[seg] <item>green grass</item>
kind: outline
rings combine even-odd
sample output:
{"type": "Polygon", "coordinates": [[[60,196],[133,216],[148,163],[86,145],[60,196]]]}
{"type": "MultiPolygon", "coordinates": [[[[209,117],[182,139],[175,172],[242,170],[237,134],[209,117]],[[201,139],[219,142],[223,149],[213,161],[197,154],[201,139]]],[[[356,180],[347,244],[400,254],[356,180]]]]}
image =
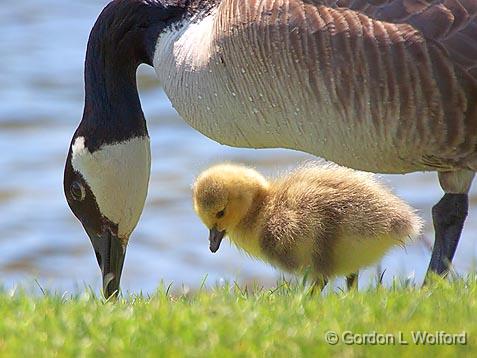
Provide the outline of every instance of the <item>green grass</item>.
{"type": "Polygon", "coordinates": [[[450,282],[439,280],[422,290],[404,282],[389,288],[378,287],[358,292],[340,292],[311,297],[302,285],[283,282],[274,290],[240,288],[236,286],[200,290],[190,295],[172,296],[163,287],[150,297],[131,297],[114,302],[106,302],[90,293],[67,298],[48,293],[43,296],[33,296],[19,292],[12,295],[6,292],[0,293],[0,356],[96,356],[103,355],[186,356],[194,357],[209,356],[277,357],[316,356],[320,354],[331,354],[343,356],[376,356],[391,352],[395,356],[414,356],[419,353],[449,356],[477,351],[477,277],[450,282]],[[341,340],[344,331],[359,333],[376,332],[398,336],[400,331],[410,345],[346,345],[341,340]],[[430,332],[467,333],[467,345],[413,345],[411,332],[417,330],[430,332]],[[334,346],[325,342],[325,333],[331,330],[340,335],[340,342],[334,346]]]}

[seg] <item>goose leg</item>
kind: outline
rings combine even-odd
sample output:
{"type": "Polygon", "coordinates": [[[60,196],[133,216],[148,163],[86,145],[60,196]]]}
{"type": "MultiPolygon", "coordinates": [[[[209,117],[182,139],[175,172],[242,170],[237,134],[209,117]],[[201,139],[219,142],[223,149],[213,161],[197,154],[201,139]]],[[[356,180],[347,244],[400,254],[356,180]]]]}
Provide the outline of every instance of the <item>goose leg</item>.
{"type": "Polygon", "coordinates": [[[347,276],[346,277],[346,282],[348,291],[350,291],[358,288],[358,272],[354,273],[353,273],[347,276]]]}
{"type": "Polygon", "coordinates": [[[432,272],[445,277],[449,271],[460,237],[467,214],[468,210],[468,192],[475,173],[468,171],[459,171],[457,172],[439,172],[439,179],[441,186],[444,190],[445,194],[439,202],[433,207],[432,212],[433,222],[435,230],[435,241],[429,266],[427,276],[432,272]]]}
{"type": "Polygon", "coordinates": [[[432,212],[433,220],[435,231],[435,241],[428,272],[433,272],[445,276],[450,268],[460,237],[468,209],[468,194],[452,194],[446,193],[440,201],[433,207],[432,212]]]}

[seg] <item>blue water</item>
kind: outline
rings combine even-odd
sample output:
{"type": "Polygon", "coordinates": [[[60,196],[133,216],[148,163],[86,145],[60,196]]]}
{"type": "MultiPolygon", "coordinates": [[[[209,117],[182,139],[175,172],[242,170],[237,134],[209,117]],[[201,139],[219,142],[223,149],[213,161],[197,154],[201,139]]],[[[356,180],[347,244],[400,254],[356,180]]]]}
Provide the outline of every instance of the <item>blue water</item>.
{"type": "MultiPolygon", "coordinates": [[[[4,2],[0,8],[0,282],[8,288],[18,285],[32,285],[36,279],[41,286],[58,291],[75,291],[87,285],[97,289],[100,284],[99,270],[88,239],[67,206],[62,193],[62,175],[65,156],[71,136],[81,117],[83,102],[83,60],[88,34],[98,14],[107,1],[24,0],[20,2],[4,2]]],[[[152,69],[141,66],[139,73],[140,93],[152,140],[153,164],[149,194],[142,218],[130,241],[123,277],[123,289],[135,292],[152,292],[162,279],[166,284],[173,282],[175,287],[197,287],[207,274],[210,285],[222,280],[257,281],[269,286],[280,275],[276,270],[242,255],[228,245],[223,245],[215,256],[208,251],[207,231],[192,212],[190,187],[196,174],[212,163],[229,160],[250,164],[269,174],[292,167],[312,156],[285,150],[242,150],[219,145],[190,128],[177,115],[159,86],[152,69]]],[[[426,221],[425,237],[429,242],[433,236],[429,209],[442,195],[435,173],[382,177],[396,193],[418,209],[426,221]]],[[[382,261],[388,281],[395,275],[421,280],[428,265],[430,253],[425,240],[406,248],[395,250],[382,261]]],[[[463,273],[474,269],[477,250],[473,237],[477,227],[477,189],[471,192],[472,207],[455,260],[457,271],[463,273]]],[[[361,283],[366,284],[376,272],[376,268],[369,268],[361,283]]]]}

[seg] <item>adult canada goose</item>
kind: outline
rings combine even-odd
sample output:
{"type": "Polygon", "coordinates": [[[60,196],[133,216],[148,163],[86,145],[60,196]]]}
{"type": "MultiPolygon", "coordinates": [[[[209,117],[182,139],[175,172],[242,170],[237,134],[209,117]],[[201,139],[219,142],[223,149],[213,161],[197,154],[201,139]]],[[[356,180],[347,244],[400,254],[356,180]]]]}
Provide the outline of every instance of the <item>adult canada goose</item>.
{"type": "Polygon", "coordinates": [[[220,143],[241,147],[284,147],[311,153],[352,168],[381,173],[404,173],[416,171],[437,171],[445,196],[432,208],[436,237],[429,269],[444,275],[453,257],[468,209],[468,193],[477,165],[477,0],[358,0],[354,1],[276,0],[115,0],[103,10],[92,30],[88,44],[85,68],[85,105],[83,118],[72,139],[66,162],[64,188],[69,205],[91,238],[103,276],[104,293],[107,297],[118,288],[127,242],[142,212],[148,184],[150,164],[149,138],[136,87],[136,69],[141,62],[154,66],[160,81],[177,111],[192,127],[220,143]]]}
{"type": "Polygon", "coordinates": [[[400,245],[419,234],[422,223],[412,208],[388,191],[385,187],[375,180],[373,175],[334,165],[322,165],[310,163],[276,179],[268,180],[252,168],[234,164],[219,164],[208,169],[199,175],[193,186],[193,200],[194,210],[210,231],[210,250],[216,253],[225,235],[238,247],[250,255],[291,273],[303,273],[307,271],[320,287],[332,277],[346,275],[350,283],[359,269],[377,262],[391,248],[400,245]]]}

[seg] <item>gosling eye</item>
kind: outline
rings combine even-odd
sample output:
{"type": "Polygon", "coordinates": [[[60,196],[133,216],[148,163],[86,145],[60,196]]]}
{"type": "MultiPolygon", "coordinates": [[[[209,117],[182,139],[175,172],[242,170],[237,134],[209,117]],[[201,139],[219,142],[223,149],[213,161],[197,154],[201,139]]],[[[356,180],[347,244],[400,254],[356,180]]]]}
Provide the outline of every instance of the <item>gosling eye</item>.
{"type": "Polygon", "coordinates": [[[218,218],[222,218],[223,217],[225,213],[225,209],[224,209],[220,211],[216,214],[217,219],[218,218]]]}
{"type": "Polygon", "coordinates": [[[78,181],[74,181],[71,185],[70,190],[71,195],[73,199],[77,201],[81,201],[84,200],[86,193],[84,186],[79,182],[78,181]]]}

